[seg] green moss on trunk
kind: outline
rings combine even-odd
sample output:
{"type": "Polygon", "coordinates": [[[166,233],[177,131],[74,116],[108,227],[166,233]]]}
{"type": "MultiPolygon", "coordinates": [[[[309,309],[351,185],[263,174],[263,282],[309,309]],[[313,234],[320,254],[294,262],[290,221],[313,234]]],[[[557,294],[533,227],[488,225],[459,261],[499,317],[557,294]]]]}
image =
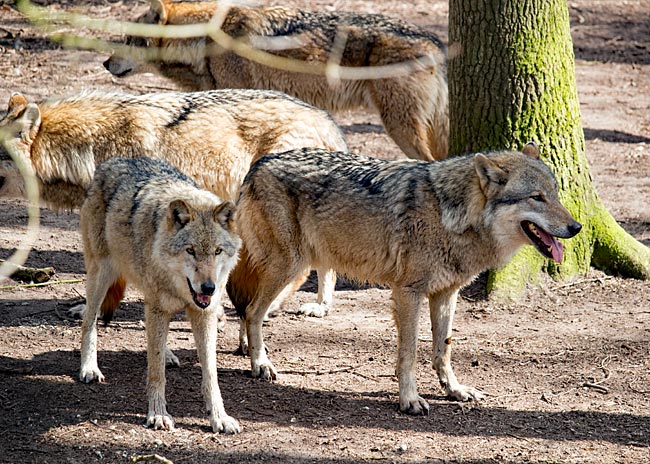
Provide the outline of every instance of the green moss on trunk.
{"type": "Polygon", "coordinates": [[[529,141],[535,141],[540,147],[543,158],[557,176],[561,201],[585,229],[577,236],[565,242],[565,258],[561,266],[546,260],[527,247],[503,269],[490,273],[488,288],[492,295],[504,299],[513,299],[525,289],[526,283],[538,281],[540,272],[544,271],[559,279],[568,279],[587,272],[592,265],[609,272],[637,278],[650,278],[650,250],[629,236],[605,210],[593,186],[585,153],[575,75],[574,58],[566,1],[560,0],[450,0],[449,86],[450,100],[450,155],[494,149],[519,149],[529,141]]]}

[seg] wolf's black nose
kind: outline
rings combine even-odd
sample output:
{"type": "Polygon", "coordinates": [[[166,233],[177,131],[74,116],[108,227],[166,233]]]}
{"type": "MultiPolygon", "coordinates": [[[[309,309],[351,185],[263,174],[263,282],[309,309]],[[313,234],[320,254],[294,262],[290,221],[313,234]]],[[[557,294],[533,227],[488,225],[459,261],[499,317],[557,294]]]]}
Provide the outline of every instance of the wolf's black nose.
{"type": "Polygon", "coordinates": [[[109,64],[110,58],[106,60],[102,63],[105,69],[108,70],[109,70],[109,64]]]}
{"type": "Polygon", "coordinates": [[[575,221],[573,223],[569,224],[568,229],[569,232],[571,237],[575,236],[576,235],[580,232],[582,228],[581,224],[575,221]]]}
{"type": "Polygon", "coordinates": [[[208,281],[201,284],[201,293],[205,295],[213,295],[215,291],[216,287],[213,281],[208,281]]]}

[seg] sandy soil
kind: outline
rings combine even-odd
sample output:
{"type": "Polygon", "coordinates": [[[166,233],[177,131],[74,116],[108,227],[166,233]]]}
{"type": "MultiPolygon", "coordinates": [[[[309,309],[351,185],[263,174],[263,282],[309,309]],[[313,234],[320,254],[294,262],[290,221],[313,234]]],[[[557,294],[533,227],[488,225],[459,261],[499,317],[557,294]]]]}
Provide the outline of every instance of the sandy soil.
{"type": "MultiPolygon", "coordinates": [[[[146,361],[141,297],[131,290],[111,326],[100,329],[100,363],[107,380],[104,384],[84,385],[76,381],[79,359],[80,322],[66,318],[66,310],[84,296],[84,267],[76,213],[55,213],[42,209],[41,231],[27,264],[56,267],[55,279],[76,281],[37,288],[16,287],[12,280],[1,283],[13,287],[0,289],[0,462],[129,462],[132,456],[156,453],[176,462],[299,462],[328,463],[389,462],[502,463],[547,462],[650,463],[650,283],[611,277],[596,271],[567,285],[545,280],[518,304],[503,306],[483,300],[479,285],[466,290],[460,300],[455,325],[454,367],[461,381],[487,391],[491,396],[477,404],[461,404],[444,399],[432,368],[428,317],[422,316],[418,379],[421,393],[432,403],[429,417],[410,417],[397,412],[397,381],[393,374],[396,344],[387,290],[340,284],[334,311],[322,320],[296,315],[299,304],[315,298],[312,281],[290,300],[285,311],[267,324],[266,335],[271,357],[281,374],[273,385],[248,377],[249,360],[232,354],[237,344],[237,320],[230,312],[225,334],[219,340],[220,384],[228,412],[241,421],[243,432],[235,437],[211,434],[200,392],[201,377],[189,324],[181,317],[172,323],[170,343],[182,362],[181,368],[168,370],[168,402],[178,424],[175,433],[155,431],[143,427],[146,405],[144,390],[146,361]]],[[[581,0],[569,2],[588,159],[599,195],[619,222],[637,239],[650,247],[650,5],[645,1],[593,1],[581,0]]],[[[107,55],[63,49],[43,38],[43,34],[15,11],[12,1],[0,1],[0,101],[6,102],[14,90],[34,99],[92,88],[125,90],[137,93],[174,88],[171,83],[151,74],[117,81],[100,67],[107,55]]],[[[379,11],[424,25],[447,40],[447,2],[437,1],[399,2],[296,0],[291,3],[314,8],[379,11]]],[[[337,116],[354,151],[387,158],[402,157],[373,114],[353,112],[337,116]]],[[[26,217],[25,202],[0,199],[0,259],[10,255],[24,234],[26,217]]],[[[145,8],[146,1],[63,1],[46,3],[107,18],[129,19],[145,8]]]]}

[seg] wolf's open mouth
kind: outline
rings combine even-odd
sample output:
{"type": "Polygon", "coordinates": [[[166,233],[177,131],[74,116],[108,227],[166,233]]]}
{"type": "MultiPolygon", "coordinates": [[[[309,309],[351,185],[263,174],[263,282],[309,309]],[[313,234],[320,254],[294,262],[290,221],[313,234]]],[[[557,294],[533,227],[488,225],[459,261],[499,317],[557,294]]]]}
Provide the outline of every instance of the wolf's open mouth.
{"type": "Polygon", "coordinates": [[[189,279],[187,279],[188,285],[194,302],[199,308],[204,309],[210,305],[211,301],[211,295],[207,295],[200,293],[195,292],[189,279]]]}
{"type": "Polygon", "coordinates": [[[532,243],[540,253],[548,258],[552,259],[558,263],[561,263],[563,258],[563,245],[550,234],[537,225],[529,221],[521,221],[521,227],[532,243]]]}

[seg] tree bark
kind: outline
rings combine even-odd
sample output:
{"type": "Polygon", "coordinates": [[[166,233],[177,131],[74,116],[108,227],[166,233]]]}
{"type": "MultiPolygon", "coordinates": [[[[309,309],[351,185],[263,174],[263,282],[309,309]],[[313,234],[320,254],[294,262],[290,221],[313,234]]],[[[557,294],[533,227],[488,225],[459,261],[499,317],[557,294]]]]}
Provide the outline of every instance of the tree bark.
{"type": "Polygon", "coordinates": [[[491,271],[488,281],[489,296],[505,300],[515,299],[524,291],[527,281],[537,281],[542,271],[562,280],[586,273],[592,265],[609,273],[642,279],[650,279],[650,250],[627,234],[605,209],[593,185],[586,156],[575,77],[574,57],[566,0],[450,0],[449,43],[450,155],[497,149],[520,149],[529,141],[537,142],[544,160],[551,168],[558,181],[561,201],[584,227],[582,232],[565,243],[565,257],[562,265],[556,265],[526,246],[505,268],[491,271]]]}

